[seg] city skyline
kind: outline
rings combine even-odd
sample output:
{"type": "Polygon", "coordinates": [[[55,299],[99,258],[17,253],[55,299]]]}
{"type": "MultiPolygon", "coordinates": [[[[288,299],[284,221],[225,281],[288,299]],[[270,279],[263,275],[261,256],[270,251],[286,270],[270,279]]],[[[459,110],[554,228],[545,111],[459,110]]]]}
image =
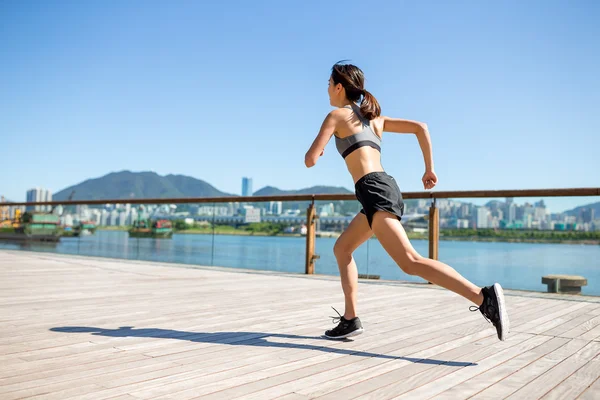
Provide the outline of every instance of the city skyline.
{"type": "MultiPolygon", "coordinates": [[[[186,220],[192,223],[201,221],[210,222],[214,215],[222,221],[261,222],[261,218],[278,217],[290,217],[294,220],[302,219],[303,209],[285,207],[285,201],[260,202],[258,206],[245,203],[233,202],[223,203],[218,206],[186,204],[180,211],[177,205],[155,205],[107,204],[103,206],[77,205],[68,213],[63,206],[54,207],[53,212],[60,217],[61,224],[65,226],[73,226],[82,221],[90,221],[99,226],[131,226],[136,219],[159,218],[186,220]]],[[[455,200],[439,199],[437,205],[440,215],[440,227],[446,229],[518,229],[552,231],[600,231],[600,222],[593,209],[581,209],[578,215],[569,216],[563,213],[555,213],[548,209],[543,199],[534,203],[525,202],[519,205],[513,198],[507,198],[503,201],[494,201],[485,206],[480,206],[455,200]]],[[[351,212],[341,213],[338,202],[326,202],[326,204],[317,204],[317,215],[321,218],[335,218],[348,224],[355,214],[351,212]]],[[[413,201],[407,207],[406,215],[410,215],[409,220],[426,216],[429,210],[429,202],[424,199],[413,201]]]]}
{"type": "MultiPolygon", "coordinates": [[[[563,200],[570,200],[569,207],[563,208],[550,207],[558,213],[566,212],[576,208],[595,204],[600,202],[600,197],[590,196],[592,197],[567,198],[557,198],[563,200]]],[[[25,194],[25,198],[27,202],[32,201],[52,201],[52,191],[39,186],[32,189],[28,189],[25,194]],[[43,198],[47,200],[40,200],[43,198]]],[[[245,176],[241,178],[241,191],[238,193],[243,196],[252,196],[244,193],[253,193],[252,188],[253,178],[245,176]]],[[[494,201],[502,201],[502,198],[475,198],[473,199],[466,199],[460,200],[464,203],[469,203],[478,206],[483,206],[489,202],[494,201]]],[[[554,203],[558,199],[554,197],[548,197],[535,200],[533,198],[525,197],[517,199],[523,200],[524,204],[528,202],[534,202],[540,200],[550,204],[554,203]]],[[[6,201],[13,202],[19,202],[1,193],[2,187],[0,187],[0,193],[4,196],[6,201]]],[[[45,210],[44,206],[37,206],[37,209],[42,211],[45,210]]],[[[69,189],[66,188],[57,192],[59,192],[69,189]]],[[[305,188],[294,189],[301,190],[305,188]]],[[[351,191],[349,188],[344,189],[351,191]]],[[[264,187],[269,187],[269,184],[264,187]]],[[[451,201],[453,199],[446,199],[451,201]]],[[[48,209],[52,208],[48,206],[48,209]]],[[[232,194],[237,195],[237,193],[232,194]]]]}
{"type": "MultiPolygon", "coordinates": [[[[484,204],[476,204],[467,201],[448,199],[437,199],[436,206],[439,210],[441,228],[460,229],[508,229],[586,231],[586,232],[600,230],[600,219],[596,220],[596,211],[593,207],[582,208],[574,215],[569,215],[564,212],[552,212],[547,206],[543,198],[534,202],[524,201],[520,204],[510,197],[503,200],[490,199],[484,204]]],[[[17,207],[29,211],[52,212],[60,217],[61,224],[68,227],[73,226],[82,221],[91,221],[98,226],[130,226],[138,219],[156,218],[183,219],[192,223],[202,220],[206,217],[228,218],[232,221],[239,221],[240,216],[246,222],[261,222],[261,218],[282,216],[297,217],[303,213],[303,209],[286,207],[283,201],[255,202],[242,203],[233,201],[217,205],[205,205],[181,204],[180,211],[177,204],[167,205],[155,205],[107,204],[102,207],[82,205],[75,206],[75,212],[65,212],[65,206],[37,206],[17,207]]],[[[326,204],[317,203],[317,216],[339,218],[347,224],[358,210],[358,201],[354,205],[356,210],[351,211],[346,207],[344,212],[340,207],[341,202],[330,202],[326,204]]],[[[412,219],[427,215],[429,211],[429,201],[424,199],[406,201],[405,213],[410,214],[412,219]]],[[[52,193],[45,188],[37,187],[26,191],[27,202],[52,201],[52,193]]],[[[241,196],[246,197],[252,195],[252,177],[246,176],[241,179],[241,196]]],[[[8,212],[11,217],[15,214],[16,206],[8,212]]]]}

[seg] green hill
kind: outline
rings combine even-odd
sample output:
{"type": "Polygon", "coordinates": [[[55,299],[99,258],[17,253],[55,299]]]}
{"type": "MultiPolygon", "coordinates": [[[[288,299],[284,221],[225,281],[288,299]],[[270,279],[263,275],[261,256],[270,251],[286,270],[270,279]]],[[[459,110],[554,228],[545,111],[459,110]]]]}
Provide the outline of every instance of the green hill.
{"type": "Polygon", "coordinates": [[[181,175],[173,175],[161,176],[153,172],[140,172],[122,171],[108,174],[98,178],[90,179],[62,190],[54,195],[53,199],[58,201],[67,200],[72,191],[75,191],[73,199],[88,199],[93,200],[116,199],[159,198],[235,196],[221,191],[206,182],[195,178],[181,175]]]}

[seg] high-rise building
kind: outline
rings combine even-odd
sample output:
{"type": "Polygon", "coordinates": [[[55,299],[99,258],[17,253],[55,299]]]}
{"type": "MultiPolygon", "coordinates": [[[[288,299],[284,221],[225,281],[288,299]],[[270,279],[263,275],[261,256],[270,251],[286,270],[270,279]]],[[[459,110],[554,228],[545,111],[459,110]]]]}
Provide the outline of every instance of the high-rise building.
{"type": "Polygon", "coordinates": [[[457,219],[456,221],[458,230],[459,229],[465,229],[469,227],[469,220],[467,219],[457,219]]]}
{"type": "Polygon", "coordinates": [[[324,217],[327,216],[333,216],[334,214],[334,204],[332,203],[328,203],[330,204],[323,205],[320,209],[319,215],[324,217]]]}
{"type": "Polygon", "coordinates": [[[110,214],[108,210],[102,210],[101,214],[100,221],[99,225],[106,226],[110,225],[109,224],[109,216],[110,214]]]}
{"type": "Polygon", "coordinates": [[[252,178],[244,177],[242,179],[242,196],[252,196],[253,193],[252,188],[252,178]]]}
{"type": "Polygon", "coordinates": [[[119,214],[117,210],[113,210],[110,212],[108,224],[110,226],[116,226],[118,225],[118,221],[117,221],[119,214]]]}
{"type": "Polygon", "coordinates": [[[136,220],[137,222],[138,217],[138,213],[136,209],[134,208],[132,208],[129,213],[126,213],[127,215],[126,225],[130,225],[129,226],[133,225],[136,220]]]}
{"type": "Polygon", "coordinates": [[[470,214],[470,205],[468,204],[461,204],[459,210],[457,214],[458,217],[462,219],[466,219],[470,214]]]}
{"type": "Polygon", "coordinates": [[[514,203],[511,203],[508,208],[508,214],[507,218],[509,223],[511,223],[515,221],[516,219],[516,211],[517,209],[514,203]]]}
{"type": "Polygon", "coordinates": [[[585,208],[580,210],[580,218],[582,219],[583,223],[589,223],[593,221],[594,219],[595,210],[592,208],[585,208]]]}
{"type": "Polygon", "coordinates": [[[490,228],[491,226],[491,214],[488,208],[486,207],[481,207],[477,209],[476,220],[476,227],[479,228],[490,228]]]}
{"type": "Polygon", "coordinates": [[[117,225],[121,226],[125,226],[127,225],[128,215],[125,211],[123,211],[119,213],[118,217],[118,221],[117,225]]]}
{"type": "Polygon", "coordinates": [[[521,221],[524,219],[525,211],[525,206],[521,206],[517,205],[515,211],[515,220],[520,221],[521,221]]]}
{"type": "MultiPolygon", "coordinates": [[[[26,200],[28,202],[47,202],[52,201],[52,193],[48,190],[41,188],[35,188],[27,191],[27,195],[26,200]]],[[[53,208],[50,206],[27,206],[26,211],[49,211],[53,208]]]]}
{"type": "Polygon", "coordinates": [[[277,215],[283,214],[282,213],[283,209],[283,205],[281,201],[273,201],[269,203],[269,210],[272,214],[277,215]]]}
{"type": "Polygon", "coordinates": [[[546,217],[547,213],[547,209],[544,207],[536,207],[534,210],[534,220],[537,221],[543,221],[546,217]]]}

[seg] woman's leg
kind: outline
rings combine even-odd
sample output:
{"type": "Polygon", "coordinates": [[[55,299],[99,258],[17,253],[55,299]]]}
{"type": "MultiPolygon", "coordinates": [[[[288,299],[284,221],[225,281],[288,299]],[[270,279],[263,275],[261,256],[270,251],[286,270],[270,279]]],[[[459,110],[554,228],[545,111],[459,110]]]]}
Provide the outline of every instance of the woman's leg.
{"type": "Polygon", "coordinates": [[[382,246],[404,272],[410,275],[416,275],[428,281],[457,293],[479,306],[483,301],[482,288],[475,285],[463,277],[451,267],[441,262],[423,257],[413,248],[400,221],[392,214],[385,212],[377,211],[373,218],[372,228],[382,246]]]}
{"type": "Polygon", "coordinates": [[[352,254],[360,245],[370,238],[373,234],[366,217],[363,213],[359,213],[351,222],[348,227],[337,240],[334,246],[334,252],[340,273],[341,282],[345,300],[345,311],[343,315],[345,319],[350,320],[357,316],[356,304],[357,298],[358,273],[356,264],[352,254]]]}
{"type": "Polygon", "coordinates": [[[478,306],[471,311],[479,310],[496,328],[499,340],[505,340],[510,324],[504,300],[503,290],[499,284],[483,288],[478,287],[463,277],[451,267],[441,262],[420,256],[412,246],[402,225],[395,215],[385,212],[379,211],[374,214],[372,225],[372,229],[385,250],[406,274],[419,276],[428,281],[450,290],[473,302],[478,306]]]}

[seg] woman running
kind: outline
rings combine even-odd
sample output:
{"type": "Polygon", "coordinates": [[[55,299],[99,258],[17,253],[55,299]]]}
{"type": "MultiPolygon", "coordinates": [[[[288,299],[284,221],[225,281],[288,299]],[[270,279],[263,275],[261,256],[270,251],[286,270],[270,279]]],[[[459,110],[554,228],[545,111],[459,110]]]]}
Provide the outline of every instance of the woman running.
{"type": "Polygon", "coordinates": [[[430,282],[450,290],[473,302],[472,311],[480,311],[486,319],[494,325],[499,339],[504,341],[509,330],[509,322],[502,287],[498,284],[481,288],[470,282],[449,266],[441,262],[423,257],[413,248],[400,221],[404,211],[404,204],[400,190],[394,178],[386,173],[381,164],[380,146],[383,132],[411,133],[416,135],[425,160],[425,172],[422,179],[425,189],[432,189],[437,183],[428,128],[425,123],[381,116],[381,109],[375,97],[364,88],[364,73],[357,67],[350,64],[337,63],[332,68],[328,89],[330,104],[336,108],[327,115],[316,138],[305,156],[305,165],[310,168],[314,166],[330,139],[334,135],[338,152],[343,157],[355,184],[355,195],[363,207],[335,243],[334,252],[338,264],[345,301],[345,312],[333,321],[339,323],[336,327],[325,332],[325,336],[332,339],[348,338],[363,333],[364,329],[357,315],[357,295],[358,273],[352,254],[363,243],[375,234],[385,250],[405,273],[418,276],[430,282]]]}

